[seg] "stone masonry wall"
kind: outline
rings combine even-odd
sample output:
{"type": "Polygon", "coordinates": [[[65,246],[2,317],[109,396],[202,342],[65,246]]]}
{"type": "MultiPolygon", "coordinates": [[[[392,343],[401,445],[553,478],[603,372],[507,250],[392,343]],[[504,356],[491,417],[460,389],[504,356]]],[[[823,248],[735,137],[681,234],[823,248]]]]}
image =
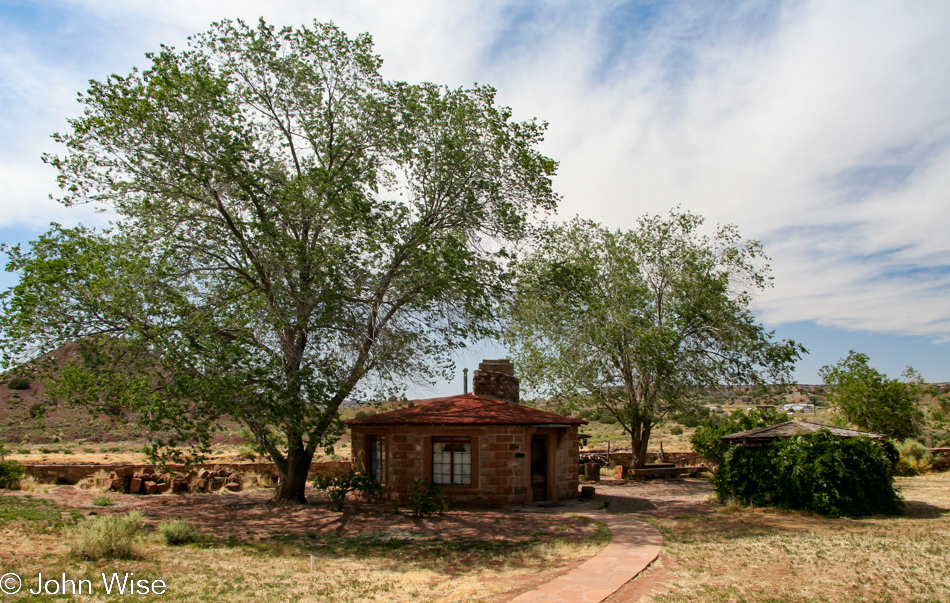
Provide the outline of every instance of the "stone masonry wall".
{"type": "MultiPolygon", "coordinates": [[[[107,473],[121,469],[130,469],[136,473],[147,469],[160,470],[161,466],[141,464],[25,464],[27,473],[42,482],[69,484],[75,484],[85,478],[94,476],[100,472],[107,473]]],[[[192,469],[224,469],[246,473],[265,475],[277,478],[279,474],[276,467],[273,463],[242,462],[244,463],[235,463],[200,464],[189,466],[174,464],[167,465],[166,468],[173,471],[184,471],[192,469]]],[[[311,464],[308,479],[320,475],[338,475],[350,470],[352,463],[348,461],[338,462],[316,462],[311,464]]]]}
{"type": "MultiPolygon", "coordinates": [[[[412,482],[421,477],[432,478],[432,437],[472,437],[472,486],[443,486],[443,497],[453,503],[492,506],[525,505],[529,482],[528,473],[530,451],[529,438],[539,430],[522,426],[438,426],[426,427],[413,425],[408,426],[353,426],[352,438],[354,466],[359,470],[368,471],[369,459],[364,447],[370,435],[385,437],[387,447],[386,488],[390,497],[405,502],[410,494],[412,482]]],[[[554,451],[553,493],[560,499],[574,498],[577,494],[578,478],[577,428],[545,430],[557,444],[554,451]]]]}

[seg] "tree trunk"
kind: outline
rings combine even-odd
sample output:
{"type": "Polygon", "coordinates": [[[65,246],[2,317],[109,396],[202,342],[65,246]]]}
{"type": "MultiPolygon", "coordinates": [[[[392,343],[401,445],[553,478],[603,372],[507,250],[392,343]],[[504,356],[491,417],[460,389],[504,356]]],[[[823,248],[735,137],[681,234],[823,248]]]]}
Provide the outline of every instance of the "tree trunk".
{"type": "Polygon", "coordinates": [[[308,504],[305,495],[305,490],[308,474],[313,455],[301,447],[292,447],[288,452],[283,463],[277,464],[280,475],[278,484],[271,502],[280,503],[308,504]]]}
{"type": "Polygon", "coordinates": [[[640,469],[645,467],[649,440],[652,427],[652,422],[646,421],[632,429],[631,440],[631,447],[633,455],[632,464],[634,469],[640,469]]]}

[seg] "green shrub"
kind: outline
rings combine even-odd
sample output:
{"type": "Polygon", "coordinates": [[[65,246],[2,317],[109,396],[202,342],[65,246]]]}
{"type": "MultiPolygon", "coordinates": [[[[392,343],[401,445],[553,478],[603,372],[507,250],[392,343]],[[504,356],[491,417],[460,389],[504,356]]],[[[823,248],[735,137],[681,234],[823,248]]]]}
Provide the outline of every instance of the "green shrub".
{"type": "Polygon", "coordinates": [[[138,511],[131,511],[125,515],[99,516],[87,519],[73,528],[70,546],[71,554],[79,558],[89,560],[112,559],[128,559],[136,556],[135,543],[145,517],[138,511]]]}
{"type": "Polygon", "coordinates": [[[769,446],[754,448],[730,447],[713,479],[715,492],[722,501],[733,501],[753,507],[774,507],[809,511],[832,517],[846,516],[859,517],[877,514],[896,515],[903,511],[903,502],[893,487],[893,471],[898,455],[892,444],[864,437],[840,438],[824,431],[778,440],[769,446]]]}
{"type": "Polygon", "coordinates": [[[40,402],[36,402],[31,405],[28,412],[30,419],[40,419],[46,417],[46,409],[44,404],[40,402]]]}
{"type": "Polygon", "coordinates": [[[383,488],[374,475],[357,472],[352,470],[344,474],[333,476],[316,476],[312,483],[315,488],[324,492],[328,499],[328,508],[336,512],[342,512],[347,494],[352,491],[368,496],[377,496],[383,492],[383,488]]]}
{"type": "Polygon", "coordinates": [[[895,468],[895,474],[902,476],[912,476],[919,475],[930,472],[933,467],[932,463],[933,459],[929,449],[918,441],[913,439],[908,438],[901,443],[895,444],[899,454],[899,458],[895,468]]]}
{"type": "Polygon", "coordinates": [[[409,505],[412,511],[413,517],[425,517],[437,512],[441,516],[447,510],[448,506],[446,501],[440,498],[442,491],[441,487],[434,485],[429,479],[421,478],[413,482],[409,499],[409,505]]]}
{"type": "Polygon", "coordinates": [[[21,377],[15,377],[9,381],[7,385],[8,389],[15,390],[24,390],[29,389],[30,385],[30,381],[28,379],[21,377]]]}
{"type": "Polygon", "coordinates": [[[158,530],[166,544],[176,546],[190,543],[196,541],[196,534],[194,528],[187,522],[180,520],[167,520],[162,522],[158,526],[158,530]]]}
{"type": "Polygon", "coordinates": [[[679,425],[675,425],[671,427],[670,431],[671,435],[681,435],[685,432],[684,431],[683,427],[679,425]]]}
{"type": "Polygon", "coordinates": [[[676,422],[685,427],[692,428],[696,427],[705,420],[709,419],[712,414],[708,407],[697,404],[682,410],[675,414],[673,418],[676,422]]]}
{"type": "Polygon", "coordinates": [[[746,411],[738,410],[727,416],[711,414],[704,420],[699,425],[691,438],[692,449],[703,456],[715,465],[721,465],[725,455],[731,446],[721,441],[721,437],[731,434],[785,422],[789,420],[787,415],[779,411],[752,409],[746,411]]]}
{"type": "Polygon", "coordinates": [[[95,506],[106,507],[113,505],[114,503],[113,499],[105,494],[94,499],[91,503],[95,506]]]}
{"type": "Polygon", "coordinates": [[[22,478],[25,474],[25,467],[21,464],[15,461],[0,460],[0,488],[13,489],[18,489],[22,478]]]}

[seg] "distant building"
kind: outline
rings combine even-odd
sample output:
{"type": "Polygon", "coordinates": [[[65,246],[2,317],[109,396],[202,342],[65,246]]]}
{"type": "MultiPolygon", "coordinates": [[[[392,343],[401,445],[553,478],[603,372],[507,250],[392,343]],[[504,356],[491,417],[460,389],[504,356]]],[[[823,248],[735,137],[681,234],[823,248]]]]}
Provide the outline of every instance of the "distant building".
{"type": "Polygon", "coordinates": [[[392,498],[407,500],[415,479],[428,478],[442,488],[444,497],[453,502],[491,506],[519,505],[577,497],[579,462],[578,428],[585,421],[519,405],[519,386],[512,363],[508,360],[486,361],[473,374],[473,393],[417,401],[410,407],[345,421],[352,431],[352,456],[356,470],[374,473],[392,498]]]}

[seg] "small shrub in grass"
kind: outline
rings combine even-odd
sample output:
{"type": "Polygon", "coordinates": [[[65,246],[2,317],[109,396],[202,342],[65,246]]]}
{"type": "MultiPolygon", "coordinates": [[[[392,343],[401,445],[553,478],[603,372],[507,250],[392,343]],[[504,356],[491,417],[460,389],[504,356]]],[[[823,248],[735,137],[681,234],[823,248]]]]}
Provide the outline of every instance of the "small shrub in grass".
{"type": "Polygon", "coordinates": [[[332,476],[318,476],[314,478],[313,483],[314,488],[324,491],[328,499],[328,508],[336,512],[342,512],[348,492],[354,491],[366,496],[377,496],[383,492],[383,488],[373,475],[352,470],[344,474],[332,476]]]}
{"type": "Polygon", "coordinates": [[[73,528],[70,548],[72,555],[81,559],[93,560],[110,559],[128,559],[136,556],[136,543],[138,534],[142,528],[144,517],[139,511],[131,511],[124,515],[105,515],[87,519],[73,528]]]}
{"type": "Polygon", "coordinates": [[[45,405],[40,402],[36,402],[30,406],[28,413],[31,419],[40,419],[46,417],[46,412],[45,405]]]}
{"type": "Polygon", "coordinates": [[[115,503],[111,497],[103,495],[96,498],[92,501],[93,506],[106,507],[113,505],[115,503]]]}
{"type": "Polygon", "coordinates": [[[25,474],[25,467],[16,461],[12,461],[0,460],[0,488],[13,489],[18,489],[21,481],[25,474]]]}
{"type": "Polygon", "coordinates": [[[412,511],[413,517],[425,517],[437,512],[441,516],[447,510],[448,506],[446,501],[439,498],[442,493],[441,487],[434,485],[429,479],[421,478],[414,481],[411,488],[411,494],[409,498],[409,505],[412,511]]]}
{"type": "Polygon", "coordinates": [[[933,458],[928,448],[916,440],[912,439],[906,439],[902,442],[895,445],[899,453],[899,459],[895,468],[895,474],[902,476],[912,476],[924,474],[930,472],[934,466],[932,464],[933,458]]]}
{"type": "Polygon", "coordinates": [[[161,522],[158,526],[158,530],[166,544],[176,546],[190,543],[195,541],[196,535],[194,528],[188,523],[184,521],[175,519],[177,520],[168,520],[161,522]]]}
{"type": "Polygon", "coordinates": [[[683,427],[679,425],[675,425],[671,427],[670,431],[671,435],[681,435],[685,432],[684,431],[683,427]]]}
{"type": "Polygon", "coordinates": [[[29,389],[30,385],[30,381],[28,379],[21,377],[16,377],[11,379],[7,385],[8,389],[15,390],[24,390],[29,389]]]}
{"type": "Polygon", "coordinates": [[[848,516],[857,517],[872,515],[897,515],[903,513],[903,502],[893,487],[893,469],[897,461],[897,452],[891,444],[864,437],[840,438],[824,431],[777,440],[769,446],[754,448],[730,447],[713,479],[715,492],[721,501],[734,500],[743,505],[757,507],[774,507],[809,511],[832,517],[848,516]]]}

